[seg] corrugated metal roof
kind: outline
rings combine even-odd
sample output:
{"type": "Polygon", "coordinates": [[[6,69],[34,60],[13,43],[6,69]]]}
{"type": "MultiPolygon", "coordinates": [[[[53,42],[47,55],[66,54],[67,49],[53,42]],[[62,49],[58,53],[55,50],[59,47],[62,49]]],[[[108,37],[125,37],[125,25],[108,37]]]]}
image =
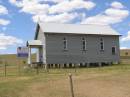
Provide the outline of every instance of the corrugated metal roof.
{"type": "Polygon", "coordinates": [[[107,25],[100,25],[86,24],[80,24],[82,25],[78,24],[68,24],[54,23],[48,23],[40,22],[39,24],[41,29],[42,29],[43,32],[48,33],[64,33],[79,34],[89,34],[104,35],[121,35],[118,33],[113,29],[109,26],[107,25]]]}

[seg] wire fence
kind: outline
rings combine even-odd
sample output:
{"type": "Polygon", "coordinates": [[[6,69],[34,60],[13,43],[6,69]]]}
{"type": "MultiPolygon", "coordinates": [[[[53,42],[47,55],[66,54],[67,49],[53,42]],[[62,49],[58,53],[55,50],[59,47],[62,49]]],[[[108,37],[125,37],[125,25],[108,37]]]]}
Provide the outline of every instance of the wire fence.
{"type": "Polygon", "coordinates": [[[78,68],[69,69],[71,68],[49,68],[46,70],[44,66],[42,67],[30,67],[26,64],[12,64],[5,62],[1,62],[0,65],[0,77],[7,76],[5,77],[12,76],[19,76],[30,75],[34,75],[44,73],[56,74],[60,74],[65,73],[63,74],[67,73],[65,74],[72,73],[76,73],[77,69],[78,68]]]}

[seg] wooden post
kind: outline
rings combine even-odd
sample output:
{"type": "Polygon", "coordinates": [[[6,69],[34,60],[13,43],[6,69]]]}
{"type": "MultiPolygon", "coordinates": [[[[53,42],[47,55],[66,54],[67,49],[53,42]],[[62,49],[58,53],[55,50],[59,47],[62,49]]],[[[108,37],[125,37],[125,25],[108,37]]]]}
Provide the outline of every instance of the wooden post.
{"type": "Polygon", "coordinates": [[[87,67],[89,68],[90,67],[90,63],[87,63],[87,67]]]}
{"type": "Polygon", "coordinates": [[[28,50],[28,63],[31,67],[31,62],[32,64],[31,59],[31,47],[29,45],[28,50]]]}
{"type": "Polygon", "coordinates": [[[38,75],[39,73],[39,67],[37,63],[36,72],[38,75]]]}
{"type": "Polygon", "coordinates": [[[4,70],[5,72],[4,73],[6,78],[7,73],[7,69],[6,66],[7,66],[6,62],[4,62],[5,66],[4,65],[4,70]]]}
{"type": "Polygon", "coordinates": [[[100,63],[98,63],[99,67],[102,67],[102,63],[98,62],[100,63]]]}
{"type": "Polygon", "coordinates": [[[70,72],[69,76],[70,84],[71,96],[72,97],[74,97],[74,92],[73,87],[72,74],[70,72]]]}
{"type": "Polygon", "coordinates": [[[76,72],[77,66],[78,65],[74,64],[75,74],[76,72]]]}
{"type": "Polygon", "coordinates": [[[45,64],[45,71],[48,72],[49,72],[48,66],[49,65],[45,64]]]}
{"type": "Polygon", "coordinates": [[[18,60],[18,71],[19,77],[21,75],[20,66],[20,60],[18,60]]]}

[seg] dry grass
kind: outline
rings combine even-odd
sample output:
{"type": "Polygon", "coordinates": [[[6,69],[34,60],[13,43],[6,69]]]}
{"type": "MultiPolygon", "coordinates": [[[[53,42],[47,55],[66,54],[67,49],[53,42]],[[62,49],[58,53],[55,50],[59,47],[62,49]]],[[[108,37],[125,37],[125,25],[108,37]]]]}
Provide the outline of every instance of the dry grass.
{"type": "Polygon", "coordinates": [[[34,74],[34,75],[11,76],[5,77],[0,77],[0,97],[71,97],[69,83],[68,74],[70,71],[73,75],[74,89],[75,97],[130,97],[130,65],[116,65],[118,66],[113,66],[98,68],[91,68],[77,69],[75,73],[74,71],[76,70],[72,69],[51,69],[48,74],[44,72],[39,74],[39,75],[34,74]]]}
{"type": "MultiPolygon", "coordinates": [[[[75,96],[78,97],[125,97],[123,96],[128,97],[130,96],[130,79],[129,74],[121,74],[120,76],[116,75],[104,75],[106,74],[101,75],[93,74],[89,75],[84,74],[80,75],[75,75],[73,76],[74,82],[74,86],[75,96]]],[[[70,92],[69,82],[67,76],[66,77],[59,79],[52,78],[54,79],[50,80],[46,81],[48,82],[39,82],[34,84],[29,87],[28,88],[26,93],[22,93],[22,97],[71,97],[70,92]]]]}

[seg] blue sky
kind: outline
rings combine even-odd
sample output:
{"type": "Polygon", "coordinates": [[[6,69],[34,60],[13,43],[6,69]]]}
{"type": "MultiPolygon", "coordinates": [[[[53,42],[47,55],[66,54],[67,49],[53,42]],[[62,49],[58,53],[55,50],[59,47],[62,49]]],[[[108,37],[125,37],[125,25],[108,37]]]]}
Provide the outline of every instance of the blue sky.
{"type": "Polygon", "coordinates": [[[27,40],[33,40],[35,32],[36,24],[38,20],[45,22],[56,22],[60,23],[89,24],[105,25],[109,25],[113,28],[118,32],[123,35],[120,39],[120,46],[122,49],[125,48],[130,48],[130,0],[0,0],[0,54],[9,53],[16,53],[16,50],[17,46],[25,46],[27,40]]]}

